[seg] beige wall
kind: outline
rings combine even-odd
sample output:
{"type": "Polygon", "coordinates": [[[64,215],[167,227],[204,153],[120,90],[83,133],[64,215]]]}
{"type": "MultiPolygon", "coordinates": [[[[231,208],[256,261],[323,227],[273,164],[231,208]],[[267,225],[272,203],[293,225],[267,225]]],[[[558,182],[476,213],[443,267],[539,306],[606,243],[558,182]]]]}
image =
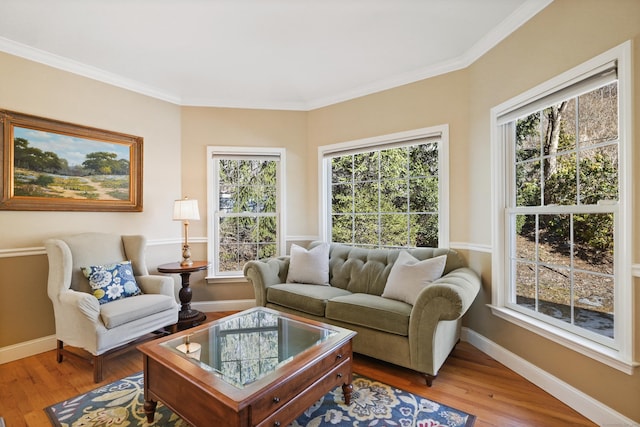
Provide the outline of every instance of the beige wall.
{"type": "MultiPolygon", "coordinates": [[[[43,241],[47,238],[63,234],[90,231],[116,232],[126,234],[144,234],[150,239],[160,240],[179,237],[180,225],[170,220],[173,199],[180,197],[180,168],[176,161],[180,156],[180,110],[177,106],[6,54],[0,53],[0,108],[144,137],[143,192],[144,212],[135,213],[0,211],[0,311],[0,348],[34,339],[51,335],[54,330],[52,308],[46,295],[47,261],[43,251],[43,241]],[[13,256],[26,248],[41,248],[32,256],[13,256]]],[[[158,254],[158,260],[172,261],[170,250],[165,254],[158,254]]]]}
{"type": "MultiPolygon", "coordinates": [[[[182,146],[183,194],[200,200],[202,213],[206,212],[207,195],[206,186],[207,162],[206,154],[208,146],[277,147],[286,149],[286,237],[305,235],[309,232],[308,213],[309,199],[313,199],[315,192],[310,194],[306,191],[308,176],[306,169],[307,149],[306,143],[307,133],[307,113],[303,112],[287,111],[220,108],[184,107],[182,111],[182,146]]],[[[206,284],[203,275],[192,281],[193,301],[213,301],[254,298],[253,289],[248,283],[230,283],[218,282],[206,284]]],[[[205,217],[201,221],[192,222],[190,228],[190,236],[207,237],[207,222],[205,217]]],[[[206,241],[202,239],[200,244],[196,246],[197,253],[206,258],[206,241]]]]}
{"type": "Polygon", "coordinates": [[[318,147],[335,143],[355,140],[409,130],[446,124],[449,124],[449,154],[451,161],[450,199],[451,217],[451,241],[466,240],[467,230],[467,205],[466,192],[468,177],[467,170],[468,156],[466,150],[466,140],[468,132],[468,72],[464,70],[410,84],[376,94],[309,112],[308,163],[308,192],[317,196],[311,202],[309,212],[314,229],[318,230],[318,147]]]}

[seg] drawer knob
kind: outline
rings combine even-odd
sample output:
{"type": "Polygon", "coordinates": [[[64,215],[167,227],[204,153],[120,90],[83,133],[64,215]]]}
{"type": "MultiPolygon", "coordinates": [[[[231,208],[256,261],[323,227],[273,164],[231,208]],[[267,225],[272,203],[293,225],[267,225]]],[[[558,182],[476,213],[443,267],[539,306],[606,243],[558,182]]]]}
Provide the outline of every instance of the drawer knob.
{"type": "Polygon", "coordinates": [[[273,399],[273,403],[278,403],[280,402],[280,398],[278,397],[274,397],[273,399]]]}
{"type": "Polygon", "coordinates": [[[280,427],[281,423],[279,421],[275,421],[274,423],[274,427],[280,427]]]}
{"type": "Polygon", "coordinates": [[[343,355],[342,354],[339,354],[335,357],[339,360],[340,359],[342,359],[343,355]]]}
{"type": "Polygon", "coordinates": [[[338,373],[337,376],[337,378],[342,378],[343,376],[343,374],[342,373],[338,373]]]}

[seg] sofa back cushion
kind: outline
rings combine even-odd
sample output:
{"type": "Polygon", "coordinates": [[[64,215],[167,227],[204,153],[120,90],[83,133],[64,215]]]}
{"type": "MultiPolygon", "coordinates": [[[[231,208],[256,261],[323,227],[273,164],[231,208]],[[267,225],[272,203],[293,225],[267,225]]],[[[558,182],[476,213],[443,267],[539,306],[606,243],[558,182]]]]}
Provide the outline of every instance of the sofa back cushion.
{"type": "MultiPolygon", "coordinates": [[[[333,243],[330,245],[329,262],[329,282],[331,286],[342,288],[354,293],[364,293],[381,296],[383,292],[392,267],[402,249],[368,249],[333,243]]],[[[421,260],[447,254],[447,260],[443,275],[458,268],[465,266],[463,259],[455,250],[443,248],[415,248],[406,250],[416,259],[421,260]]],[[[313,248],[322,242],[312,242],[308,248],[313,248]]]]}

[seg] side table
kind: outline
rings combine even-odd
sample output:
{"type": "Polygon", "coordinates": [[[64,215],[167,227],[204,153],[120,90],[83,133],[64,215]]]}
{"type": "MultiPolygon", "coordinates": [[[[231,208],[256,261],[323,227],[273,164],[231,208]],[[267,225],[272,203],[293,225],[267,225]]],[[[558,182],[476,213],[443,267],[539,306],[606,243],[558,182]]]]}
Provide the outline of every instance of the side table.
{"type": "Polygon", "coordinates": [[[192,265],[188,266],[181,266],[179,262],[163,264],[157,267],[159,273],[172,274],[180,274],[182,287],[179,292],[179,297],[181,304],[181,308],[179,312],[179,318],[177,326],[178,330],[183,330],[201,324],[206,318],[205,314],[197,310],[191,308],[192,291],[189,282],[191,273],[208,269],[208,262],[204,261],[194,261],[192,265]]]}

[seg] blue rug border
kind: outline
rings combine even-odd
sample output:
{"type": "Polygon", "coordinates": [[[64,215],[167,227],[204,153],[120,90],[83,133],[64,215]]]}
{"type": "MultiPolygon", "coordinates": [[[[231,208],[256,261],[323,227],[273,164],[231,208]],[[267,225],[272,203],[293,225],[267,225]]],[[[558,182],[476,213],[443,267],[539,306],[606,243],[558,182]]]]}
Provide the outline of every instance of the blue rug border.
{"type": "MultiPolygon", "coordinates": [[[[414,395],[419,396],[441,405],[466,413],[468,417],[464,427],[473,427],[477,419],[475,415],[469,413],[442,403],[433,399],[411,392],[399,387],[391,386],[395,388],[414,395]]],[[[55,427],[62,427],[62,424],[58,420],[51,408],[64,402],[70,399],[65,399],[56,403],[55,403],[44,408],[44,411],[47,415],[51,423],[55,427]]],[[[82,394],[85,395],[96,389],[109,386],[118,382],[125,378],[137,375],[144,372],[140,371],[100,386],[97,387],[82,394]]],[[[367,376],[354,372],[353,374],[370,381],[374,381],[386,384],[380,380],[377,380],[367,376]]]]}

